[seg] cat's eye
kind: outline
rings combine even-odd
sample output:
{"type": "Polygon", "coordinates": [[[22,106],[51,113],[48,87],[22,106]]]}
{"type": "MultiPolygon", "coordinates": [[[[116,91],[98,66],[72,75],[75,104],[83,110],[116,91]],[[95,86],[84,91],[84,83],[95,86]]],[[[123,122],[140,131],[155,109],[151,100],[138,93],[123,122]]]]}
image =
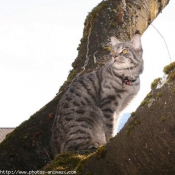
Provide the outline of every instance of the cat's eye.
{"type": "Polygon", "coordinates": [[[128,53],[128,50],[127,49],[123,49],[122,52],[122,54],[124,54],[128,53]]]}

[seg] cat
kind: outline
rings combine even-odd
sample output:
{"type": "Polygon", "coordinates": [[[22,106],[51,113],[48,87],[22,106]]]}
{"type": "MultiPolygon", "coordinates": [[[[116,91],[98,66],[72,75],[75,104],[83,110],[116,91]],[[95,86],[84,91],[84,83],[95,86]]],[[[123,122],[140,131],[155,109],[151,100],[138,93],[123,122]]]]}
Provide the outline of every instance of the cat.
{"type": "Polygon", "coordinates": [[[116,37],[111,37],[111,60],[102,68],[96,71],[87,74],[79,78],[73,82],[58,103],[57,110],[52,129],[51,148],[52,156],[55,157],[58,153],[78,151],[81,150],[87,150],[92,148],[96,148],[107,143],[109,141],[110,137],[114,135],[116,121],[119,114],[128,104],[138,92],[140,87],[140,83],[139,76],[143,70],[142,48],[141,43],[141,37],[139,34],[135,34],[131,41],[125,42],[120,42],[116,37]]]}

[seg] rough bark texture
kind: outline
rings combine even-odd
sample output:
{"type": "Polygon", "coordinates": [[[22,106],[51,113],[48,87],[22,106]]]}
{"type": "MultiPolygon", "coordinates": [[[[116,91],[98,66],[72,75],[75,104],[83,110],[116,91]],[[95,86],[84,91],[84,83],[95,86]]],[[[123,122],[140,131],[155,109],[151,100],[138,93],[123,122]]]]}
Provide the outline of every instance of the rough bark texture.
{"type": "MultiPolygon", "coordinates": [[[[83,36],[81,43],[78,48],[79,52],[78,56],[72,65],[73,69],[70,73],[67,79],[61,88],[57,96],[50,102],[18,127],[17,127],[13,133],[9,134],[5,140],[0,145],[0,170],[35,170],[39,169],[45,165],[50,161],[50,146],[51,128],[56,109],[57,104],[62,95],[65,91],[67,87],[75,77],[76,75],[80,76],[85,73],[90,72],[99,68],[105,64],[108,60],[110,51],[109,40],[111,36],[115,36],[122,40],[128,40],[132,37],[136,30],[139,30],[141,34],[146,30],[148,26],[164,8],[168,4],[169,0],[139,0],[135,1],[129,0],[109,0],[107,1],[103,1],[96,7],[92,11],[86,18],[83,36]]],[[[154,167],[158,167],[157,162],[161,162],[161,160],[171,160],[173,163],[172,155],[174,155],[173,149],[169,149],[168,145],[172,145],[174,142],[172,141],[174,128],[173,123],[166,120],[163,122],[155,117],[151,117],[151,111],[146,108],[139,108],[137,113],[135,115],[136,119],[138,117],[142,124],[135,126],[132,132],[129,123],[116,138],[111,143],[107,145],[107,151],[104,159],[96,160],[94,157],[87,165],[87,169],[83,169],[85,175],[88,169],[94,173],[95,167],[99,171],[95,174],[99,174],[101,169],[103,174],[115,171],[117,172],[125,173],[123,169],[127,170],[127,173],[132,166],[133,172],[138,172],[139,166],[144,171],[151,172],[154,167]],[[110,166],[115,159],[114,166],[110,166]],[[165,154],[165,149],[169,154],[165,154]],[[98,168],[102,165],[104,168],[98,168]],[[130,134],[126,134],[127,130],[130,134]],[[167,137],[160,138],[165,135],[167,137]]],[[[160,116],[160,118],[164,116],[172,118],[166,110],[160,116]]],[[[163,163],[160,165],[172,168],[172,167],[169,163],[163,163]]],[[[165,89],[163,93],[167,98],[169,92],[165,89]]],[[[155,107],[155,112],[160,106],[155,107]]]]}

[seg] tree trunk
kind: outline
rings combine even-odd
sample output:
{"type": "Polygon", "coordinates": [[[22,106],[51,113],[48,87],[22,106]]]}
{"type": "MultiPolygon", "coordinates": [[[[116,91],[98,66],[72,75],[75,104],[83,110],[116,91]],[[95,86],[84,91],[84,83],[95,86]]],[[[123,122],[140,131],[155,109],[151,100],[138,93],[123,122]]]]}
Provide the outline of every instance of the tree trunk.
{"type": "MultiPolygon", "coordinates": [[[[103,66],[110,58],[110,46],[109,44],[111,36],[115,36],[121,40],[130,40],[136,31],[139,30],[141,34],[146,30],[149,25],[163,9],[168,4],[169,0],[139,0],[135,1],[129,0],[107,0],[102,2],[96,7],[95,7],[87,17],[84,24],[85,25],[83,35],[80,46],[78,47],[79,51],[78,56],[72,65],[73,68],[68,77],[67,80],[60,89],[58,95],[50,102],[18,127],[0,144],[0,170],[38,170],[50,161],[50,148],[51,128],[56,109],[57,104],[62,95],[66,90],[69,84],[73,81],[75,77],[79,76],[97,69],[103,66]]],[[[155,143],[152,136],[150,138],[150,127],[148,119],[149,118],[142,116],[144,121],[140,121],[144,124],[139,125],[134,131],[138,132],[136,138],[134,134],[129,136],[124,134],[128,129],[126,126],[118,136],[114,139],[117,141],[107,145],[107,150],[111,148],[111,152],[107,151],[106,156],[110,158],[109,163],[111,163],[112,159],[116,157],[115,167],[111,168],[111,172],[115,169],[122,171],[122,168],[129,170],[133,165],[133,172],[137,170],[136,166],[145,169],[151,169],[149,162],[154,162],[154,153],[150,152],[152,151],[155,143]],[[152,155],[152,159],[148,158],[147,152],[140,154],[144,148],[151,151],[148,153],[152,155]],[[138,159],[141,154],[142,159],[138,159]],[[149,139],[147,142],[146,138],[147,136],[149,139]],[[137,143],[139,140],[139,146],[137,143]]],[[[100,164],[94,159],[94,164],[97,168],[105,163],[107,169],[109,165],[106,161],[106,157],[100,164]]],[[[155,135],[159,144],[155,145],[163,149],[158,137],[155,135]]],[[[160,125],[160,130],[164,135],[164,127],[160,125]]],[[[91,162],[90,162],[87,167],[93,169],[91,162]]],[[[153,121],[152,126],[153,128],[158,124],[153,121]]],[[[167,150],[171,154],[172,154],[172,150],[167,150]]],[[[150,114],[147,110],[147,115],[151,115],[150,114]]],[[[165,156],[166,159],[170,157],[165,156]]],[[[159,132],[157,129],[155,132],[159,132]]]]}

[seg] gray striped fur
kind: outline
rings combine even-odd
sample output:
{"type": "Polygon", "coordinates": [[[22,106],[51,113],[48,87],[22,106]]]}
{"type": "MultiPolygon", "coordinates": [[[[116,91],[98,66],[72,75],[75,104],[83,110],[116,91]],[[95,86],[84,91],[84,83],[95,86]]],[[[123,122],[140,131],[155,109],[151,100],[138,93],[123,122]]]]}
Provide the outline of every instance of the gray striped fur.
{"type": "Polygon", "coordinates": [[[119,114],[127,105],[139,91],[140,83],[139,76],[143,69],[142,51],[140,35],[136,34],[130,42],[120,42],[115,38],[111,36],[112,54],[112,59],[102,68],[94,72],[84,75],[74,82],[70,86],[59,102],[52,130],[51,149],[53,157],[58,153],[69,151],[73,151],[86,150],[92,148],[96,148],[101,145],[104,145],[114,133],[116,120],[119,114]],[[129,84],[122,84],[124,76],[135,81],[129,84]]]}

